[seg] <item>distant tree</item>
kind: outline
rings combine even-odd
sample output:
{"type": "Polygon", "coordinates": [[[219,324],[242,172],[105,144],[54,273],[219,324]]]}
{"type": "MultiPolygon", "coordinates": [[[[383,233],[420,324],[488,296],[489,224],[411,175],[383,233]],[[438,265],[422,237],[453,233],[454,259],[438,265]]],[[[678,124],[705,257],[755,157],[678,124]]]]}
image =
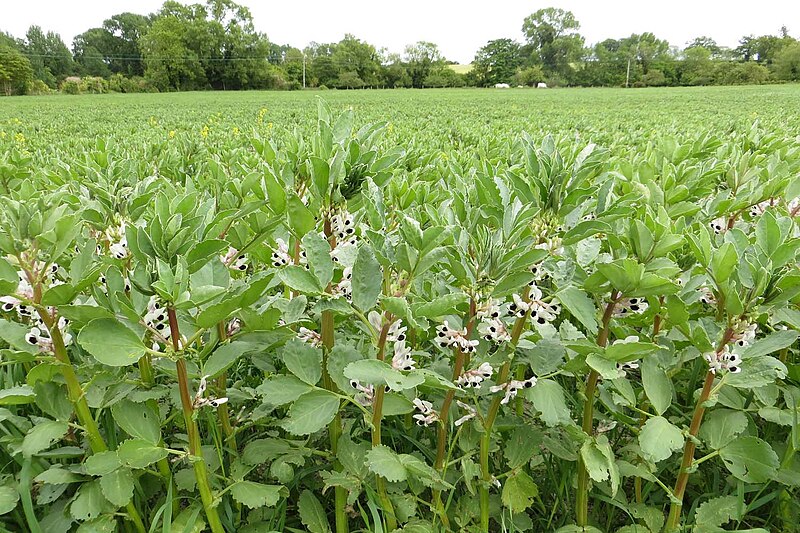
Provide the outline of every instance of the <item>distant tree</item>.
{"type": "Polygon", "coordinates": [[[359,77],[357,72],[353,71],[347,71],[342,73],[339,77],[338,82],[338,87],[348,89],[354,89],[363,88],[365,84],[363,80],[359,77]]]}
{"type": "Polygon", "coordinates": [[[534,62],[541,64],[547,73],[565,74],[571,69],[571,63],[578,60],[582,52],[584,39],[578,32],[580,25],[572,12],[550,7],[539,10],[525,18],[522,29],[527,41],[531,48],[534,62]]]}
{"type": "Polygon", "coordinates": [[[702,46],[694,46],[685,50],[681,76],[681,82],[686,84],[695,85],[702,85],[711,83],[712,79],[713,63],[711,59],[712,53],[710,50],[702,46]]]}
{"type": "Polygon", "coordinates": [[[785,47],[780,51],[775,59],[775,73],[779,79],[790,81],[800,81],[800,43],[796,42],[785,47]]]}
{"type": "Polygon", "coordinates": [[[29,28],[26,34],[25,45],[25,51],[33,69],[35,78],[44,81],[50,88],[55,88],[60,81],[75,72],[75,67],[71,53],[59,35],[53,32],[45,32],[38,26],[34,25],[29,28]]]}
{"type": "Polygon", "coordinates": [[[405,59],[407,66],[407,71],[410,77],[412,87],[416,88],[420,88],[424,86],[424,81],[431,72],[441,67],[444,63],[444,59],[439,50],[437,45],[430,42],[420,41],[414,44],[406,46],[405,51],[405,59]]]}
{"type": "Polygon", "coordinates": [[[710,57],[715,58],[720,56],[723,50],[712,37],[702,36],[694,39],[687,44],[686,49],[687,50],[691,48],[702,47],[710,52],[710,57]]]}
{"type": "Polygon", "coordinates": [[[490,41],[478,51],[473,61],[475,72],[481,85],[490,86],[499,83],[511,83],[512,79],[522,62],[521,48],[520,44],[510,39],[505,38],[490,41]]]}
{"type": "Polygon", "coordinates": [[[33,80],[33,69],[29,60],[17,49],[4,44],[0,44],[0,87],[5,95],[9,96],[13,94],[24,94],[27,83],[33,80]]]}
{"type": "Polygon", "coordinates": [[[162,91],[167,90],[182,90],[203,88],[207,82],[203,68],[197,53],[190,45],[189,27],[181,19],[174,15],[162,15],[157,18],[140,42],[146,69],[145,76],[155,87],[162,91]]]}
{"type": "Polygon", "coordinates": [[[534,86],[546,79],[543,69],[539,66],[532,66],[520,70],[515,74],[514,79],[515,84],[519,85],[534,86]]]}
{"type": "Polygon", "coordinates": [[[337,69],[341,72],[355,72],[365,86],[376,86],[378,83],[378,73],[380,69],[380,65],[378,55],[375,47],[357,38],[351,34],[347,34],[336,46],[332,56],[333,61],[337,69]]]}

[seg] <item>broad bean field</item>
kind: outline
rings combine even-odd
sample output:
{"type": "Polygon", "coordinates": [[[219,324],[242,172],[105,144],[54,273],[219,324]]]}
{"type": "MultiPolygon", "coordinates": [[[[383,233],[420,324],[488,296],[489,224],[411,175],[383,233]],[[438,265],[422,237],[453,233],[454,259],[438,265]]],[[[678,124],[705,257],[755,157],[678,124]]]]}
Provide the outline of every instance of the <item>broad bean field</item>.
{"type": "Polygon", "coordinates": [[[0,106],[0,529],[11,532],[407,532],[800,532],[800,268],[800,86],[663,89],[250,92],[3,98],[0,106]]]}

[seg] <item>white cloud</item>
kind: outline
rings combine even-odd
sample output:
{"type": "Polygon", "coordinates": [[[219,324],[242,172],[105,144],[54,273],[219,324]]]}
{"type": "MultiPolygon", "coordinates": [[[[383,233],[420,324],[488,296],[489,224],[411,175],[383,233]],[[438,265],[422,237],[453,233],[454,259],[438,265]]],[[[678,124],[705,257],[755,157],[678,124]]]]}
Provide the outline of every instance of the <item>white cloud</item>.
{"type": "MultiPolygon", "coordinates": [[[[616,38],[649,31],[679,47],[696,36],[707,35],[727,46],[735,46],[742,35],[776,33],[786,23],[793,35],[800,35],[800,27],[791,27],[792,21],[800,26],[800,3],[783,0],[762,0],[756,4],[739,0],[673,0],[669,2],[653,2],[637,0],[554,0],[550,1],[494,0],[490,2],[471,0],[406,0],[402,2],[381,2],[365,0],[296,0],[288,2],[269,0],[238,0],[251,9],[258,30],[266,33],[273,42],[301,47],[310,41],[325,42],[337,41],[348,32],[377,46],[400,52],[406,44],[420,40],[435,41],[450,60],[470,62],[476,50],[492,38],[509,37],[522,40],[521,29],[523,18],[540,7],[552,6],[572,10],[582,25],[581,32],[591,44],[612,36],[616,38]]],[[[60,33],[68,44],[74,36],[120,12],[129,11],[145,14],[158,10],[162,0],[77,0],[70,2],[59,0],[3,0],[0,29],[21,38],[31,23],[60,33]]]]}

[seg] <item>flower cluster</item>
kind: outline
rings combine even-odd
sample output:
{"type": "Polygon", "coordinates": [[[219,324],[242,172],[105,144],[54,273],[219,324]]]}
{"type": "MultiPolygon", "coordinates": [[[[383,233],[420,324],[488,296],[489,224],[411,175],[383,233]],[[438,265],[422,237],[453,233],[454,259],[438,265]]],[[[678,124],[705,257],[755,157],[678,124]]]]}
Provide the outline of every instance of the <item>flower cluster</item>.
{"type": "MultiPolygon", "coordinates": [[[[25,336],[25,340],[30,344],[39,348],[40,352],[53,353],[53,343],[50,329],[44,323],[41,319],[37,318],[33,322],[33,326],[25,336]]],[[[56,323],[56,326],[61,334],[64,345],[67,346],[71,344],[72,336],[66,331],[69,321],[63,317],[59,317],[56,323]]]]}
{"type": "Polygon", "coordinates": [[[332,287],[331,293],[335,296],[341,296],[350,301],[352,297],[352,267],[347,267],[343,269],[341,280],[337,284],[332,287]]]}
{"type": "Polygon", "coordinates": [[[6,296],[0,297],[1,308],[5,312],[10,312],[16,310],[17,314],[22,318],[33,316],[33,307],[26,304],[23,301],[31,301],[34,296],[33,288],[28,281],[24,271],[18,271],[19,282],[14,296],[6,296]]]}
{"type": "Polygon", "coordinates": [[[723,349],[704,354],[704,358],[708,362],[710,372],[715,374],[721,371],[727,371],[733,373],[737,373],[741,371],[740,365],[741,363],[741,359],[739,355],[731,351],[730,346],[726,344],[723,349]]]}
{"type": "MultiPolygon", "coordinates": [[[[357,391],[355,398],[361,405],[366,407],[372,405],[374,399],[375,387],[371,384],[363,385],[355,379],[350,381],[350,385],[357,391]]],[[[384,391],[389,393],[390,388],[386,385],[384,391]]]]}
{"type": "Polygon", "coordinates": [[[541,325],[554,321],[561,312],[561,305],[555,302],[545,302],[543,299],[543,294],[540,288],[532,283],[529,290],[529,299],[527,302],[516,294],[512,295],[513,301],[508,307],[508,315],[522,318],[529,312],[531,319],[534,323],[541,325]]]}
{"type": "Polygon", "coordinates": [[[437,342],[439,346],[443,348],[452,347],[459,347],[463,353],[474,353],[479,343],[479,340],[469,340],[468,333],[466,328],[460,330],[453,328],[449,325],[448,321],[444,321],[443,325],[437,326],[437,342]]]}
{"type": "Polygon", "coordinates": [[[490,392],[492,393],[505,392],[504,398],[500,401],[502,405],[508,404],[511,399],[515,398],[519,390],[525,388],[531,388],[536,384],[537,380],[534,376],[526,380],[510,380],[504,384],[499,384],[491,387],[490,392]]]}
{"type": "Polygon", "coordinates": [[[203,376],[200,381],[197,392],[194,398],[193,405],[194,410],[207,406],[215,408],[219,407],[219,406],[228,402],[228,397],[216,398],[212,396],[204,397],[207,386],[207,380],[209,376],[203,376]]]}
{"type": "Polygon", "coordinates": [[[712,290],[707,287],[700,287],[697,289],[700,294],[700,302],[706,305],[713,306],[717,305],[717,300],[712,290]]]}
{"type": "MultiPolygon", "coordinates": [[[[123,221],[119,226],[112,226],[107,228],[102,234],[99,239],[108,242],[108,252],[113,258],[121,260],[127,258],[129,254],[126,235],[126,225],[123,221]]],[[[98,244],[97,251],[98,255],[103,255],[103,248],[98,244]]]]}
{"type": "MultiPolygon", "coordinates": [[[[289,265],[293,263],[293,259],[289,252],[288,244],[282,238],[276,238],[276,248],[274,248],[271,257],[273,267],[280,267],[289,265]]],[[[300,264],[304,263],[306,259],[306,255],[304,251],[301,251],[300,258],[300,264]]]]}
{"type": "Polygon", "coordinates": [[[432,403],[415,397],[413,401],[414,406],[421,412],[412,416],[416,421],[417,425],[423,426],[427,426],[439,420],[439,415],[433,408],[432,403]]]}
{"type": "Polygon", "coordinates": [[[322,343],[321,335],[320,334],[305,327],[301,326],[298,331],[297,338],[302,341],[315,347],[320,347],[322,343]]]}
{"type": "Polygon", "coordinates": [[[757,331],[757,324],[753,323],[746,326],[739,331],[733,334],[731,341],[732,341],[737,348],[745,348],[754,342],[757,331]]]}
{"type": "Polygon", "coordinates": [[[649,305],[644,298],[632,297],[634,298],[623,298],[617,303],[613,313],[613,316],[618,318],[630,316],[634,314],[642,314],[648,309],[649,305]]]}
{"type": "Polygon", "coordinates": [[[460,388],[479,388],[483,381],[491,377],[494,372],[494,370],[488,362],[484,362],[477,368],[465,371],[457,378],[456,383],[460,388]]]}
{"type": "Polygon", "coordinates": [[[238,250],[230,246],[226,254],[220,256],[220,260],[230,269],[240,271],[246,271],[248,267],[247,263],[248,261],[246,254],[239,254],[238,250]]]}
{"type": "Polygon", "coordinates": [[[455,426],[458,427],[471,419],[476,417],[477,413],[476,409],[468,404],[467,404],[458,400],[456,402],[458,406],[465,410],[467,413],[455,421],[455,426]]]}
{"type": "Polygon", "coordinates": [[[349,244],[354,246],[357,242],[355,232],[355,223],[353,215],[345,211],[343,211],[333,216],[331,220],[331,229],[337,240],[337,244],[345,245],[349,244]]]}
{"type": "Polygon", "coordinates": [[[709,226],[713,232],[717,235],[721,234],[726,231],[727,227],[727,222],[725,218],[721,217],[710,221],[709,226]]]}
{"type": "MultiPolygon", "coordinates": [[[[403,325],[401,320],[396,319],[388,325],[385,339],[387,344],[393,343],[393,355],[391,363],[392,367],[396,370],[400,370],[411,371],[416,369],[416,363],[411,356],[411,348],[406,346],[405,342],[407,338],[406,332],[408,328],[403,325]]],[[[376,331],[381,331],[384,326],[385,315],[382,315],[376,311],[371,311],[368,315],[368,320],[376,331]]]]}
{"type": "Polygon", "coordinates": [[[161,303],[155,295],[150,297],[147,307],[147,310],[143,320],[146,326],[158,333],[163,340],[169,339],[171,333],[168,322],[168,316],[166,311],[161,303]]]}

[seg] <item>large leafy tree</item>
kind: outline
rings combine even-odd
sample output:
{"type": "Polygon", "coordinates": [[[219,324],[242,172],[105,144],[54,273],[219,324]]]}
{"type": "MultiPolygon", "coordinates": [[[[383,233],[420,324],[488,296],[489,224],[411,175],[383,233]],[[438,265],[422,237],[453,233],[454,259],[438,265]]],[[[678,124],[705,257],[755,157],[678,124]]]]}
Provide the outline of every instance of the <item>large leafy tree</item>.
{"type": "Polygon", "coordinates": [[[0,89],[5,95],[20,94],[25,93],[25,84],[33,79],[33,69],[29,60],[16,48],[0,42],[0,89]]]}
{"type": "Polygon", "coordinates": [[[27,55],[33,69],[34,77],[43,81],[50,87],[55,87],[59,81],[75,72],[75,67],[71,53],[59,35],[53,32],[44,32],[41,27],[35,25],[30,27],[26,34],[25,47],[24,51],[27,55]]]}
{"type": "Polygon", "coordinates": [[[405,59],[408,74],[411,80],[412,87],[416,88],[420,88],[424,87],[425,79],[434,71],[442,68],[445,62],[443,57],[438,47],[435,43],[423,41],[418,42],[405,47],[405,59]]]}
{"type": "Polygon", "coordinates": [[[548,73],[565,74],[569,72],[571,63],[579,59],[583,48],[584,39],[578,32],[580,25],[572,12],[557,8],[550,7],[539,10],[525,18],[522,29],[528,44],[531,48],[534,62],[541,63],[548,73]]]}
{"type": "Polygon", "coordinates": [[[522,62],[521,45],[511,39],[504,38],[490,41],[477,52],[473,65],[480,84],[488,86],[498,83],[510,83],[522,62]]]}

